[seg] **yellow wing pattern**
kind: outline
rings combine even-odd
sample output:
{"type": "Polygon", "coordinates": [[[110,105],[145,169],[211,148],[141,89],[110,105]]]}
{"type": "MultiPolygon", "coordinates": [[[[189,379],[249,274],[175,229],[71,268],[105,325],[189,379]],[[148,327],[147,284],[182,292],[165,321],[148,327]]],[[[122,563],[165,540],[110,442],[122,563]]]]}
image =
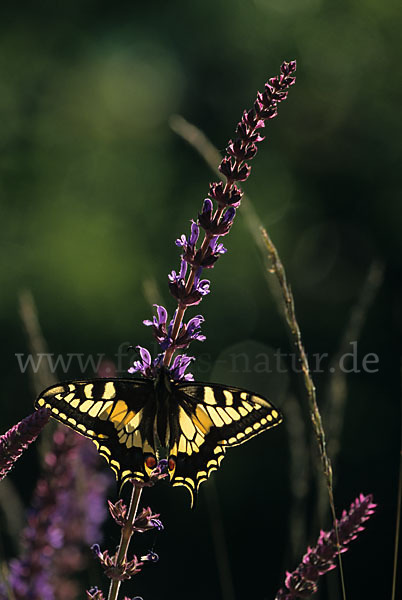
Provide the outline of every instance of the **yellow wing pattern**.
{"type": "Polygon", "coordinates": [[[191,494],[191,501],[193,505],[200,484],[208,479],[211,473],[220,466],[227,448],[241,444],[262,432],[279,424],[283,420],[280,412],[265,398],[242,389],[215,384],[191,383],[177,383],[174,395],[180,408],[178,421],[177,442],[170,453],[169,470],[173,486],[185,486],[191,494]]]}

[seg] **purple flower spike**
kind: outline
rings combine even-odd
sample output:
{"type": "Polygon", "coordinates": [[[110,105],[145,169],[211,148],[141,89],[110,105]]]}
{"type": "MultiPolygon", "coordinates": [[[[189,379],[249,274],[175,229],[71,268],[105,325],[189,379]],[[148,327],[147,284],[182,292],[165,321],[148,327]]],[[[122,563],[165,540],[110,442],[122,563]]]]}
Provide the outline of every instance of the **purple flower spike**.
{"type": "Polygon", "coordinates": [[[77,584],[74,580],[72,574],[86,567],[86,551],[88,545],[101,537],[101,526],[106,515],[104,505],[106,489],[111,482],[108,477],[96,470],[96,449],[88,440],[65,427],[60,426],[54,433],[51,448],[45,455],[43,476],[37,483],[28,517],[27,524],[22,533],[20,557],[11,562],[8,582],[14,600],[25,600],[29,598],[44,600],[54,600],[54,598],[74,598],[78,595],[77,584]]]}
{"type": "MultiPolygon", "coordinates": [[[[336,567],[338,549],[335,528],[329,532],[321,531],[317,544],[313,549],[309,547],[301,562],[294,572],[286,572],[285,586],[278,591],[275,600],[291,600],[308,597],[318,591],[318,578],[336,567]]],[[[349,511],[343,511],[342,518],[337,523],[340,548],[340,552],[346,552],[349,548],[348,544],[357,537],[358,533],[364,530],[363,524],[374,512],[376,506],[372,501],[372,495],[365,496],[361,494],[351,505],[349,511]]]]}
{"type": "Polygon", "coordinates": [[[0,480],[4,478],[14,465],[23,452],[31,443],[35,441],[40,432],[49,419],[50,413],[48,409],[42,408],[25,418],[0,437],[0,480]]]}
{"type": "MultiPolygon", "coordinates": [[[[163,365],[168,368],[172,361],[176,350],[188,347],[190,341],[194,339],[201,341],[206,338],[198,333],[193,335],[183,323],[185,312],[189,306],[198,305],[204,296],[210,292],[210,281],[201,278],[202,269],[213,267],[220,256],[226,252],[226,248],[217,239],[228,234],[232,226],[237,209],[240,204],[243,192],[235,183],[246,181],[250,175],[251,169],[248,162],[254,158],[258,149],[258,145],[264,138],[260,133],[265,127],[266,121],[276,116],[279,103],[286,99],[289,87],[295,82],[293,75],[297,64],[293,61],[282,63],[280,74],[267,82],[264,91],[258,93],[252,108],[244,111],[236,129],[236,137],[229,140],[225,154],[218,168],[223,177],[224,181],[210,183],[209,197],[204,200],[202,210],[198,215],[197,222],[192,221],[190,235],[181,235],[176,241],[176,245],[181,248],[181,263],[180,272],[172,271],[169,275],[169,288],[177,303],[177,308],[171,323],[167,327],[167,317],[144,321],[146,325],[152,326],[157,340],[163,353],[163,365]],[[201,227],[204,231],[204,240],[199,240],[201,227]]],[[[133,370],[146,370],[136,363],[133,370]]]]}

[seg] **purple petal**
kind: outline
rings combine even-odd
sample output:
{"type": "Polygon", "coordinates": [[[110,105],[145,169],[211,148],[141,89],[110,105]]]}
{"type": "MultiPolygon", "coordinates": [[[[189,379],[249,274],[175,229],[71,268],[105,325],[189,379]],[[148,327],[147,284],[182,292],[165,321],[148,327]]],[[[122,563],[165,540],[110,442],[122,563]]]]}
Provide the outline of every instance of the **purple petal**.
{"type": "Polygon", "coordinates": [[[197,269],[194,279],[194,281],[193,285],[194,289],[197,289],[199,281],[200,281],[200,277],[202,272],[202,267],[201,267],[197,269]]]}
{"type": "Polygon", "coordinates": [[[197,285],[197,291],[203,296],[208,294],[209,292],[210,294],[210,281],[206,279],[202,279],[204,280],[199,281],[197,285]]]}
{"type": "Polygon", "coordinates": [[[205,321],[204,317],[202,315],[198,315],[194,317],[187,323],[187,331],[191,334],[193,333],[195,329],[199,328],[201,324],[205,321]]]}
{"type": "Polygon", "coordinates": [[[187,243],[187,239],[185,235],[183,234],[179,237],[181,238],[176,239],[175,244],[180,247],[186,247],[187,243]]]}
{"type": "Polygon", "coordinates": [[[183,281],[186,275],[187,269],[187,262],[184,260],[182,260],[181,263],[180,273],[180,277],[183,281]]]}
{"type": "Polygon", "coordinates": [[[196,358],[188,356],[184,354],[182,355],[177,355],[174,360],[173,364],[170,370],[172,377],[177,380],[183,379],[185,377],[184,373],[189,364],[196,358]]]}
{"type": "Polygon", "coordinates": [[[185,374],[182,378],[183,380],[188,381],[194,381],[194,376],[192,375],[194,374],[189,373],[185,374]]]}
{"type": "Polygon", "coordinates": [[[168,276],[169,281],[173,283],[176,283],[179,278],[179,277],[174,269],[168,276]]]}
{"type": "Polygon", "coordinates": [[[226,223],[232,222],[234,219],[236,214],[236,210],[233,206],[229,206],[222,218],[222,221],[226,223]]]}
{"type": "Polygon", "coordinates": [[[227,252],[227,249],[222,245],[224,244],[220,243],[216,246],[215,251],[215,253],[223,254],[227,252]]]}
{"type": "Polygon", "coordinates": [[[136,347],[139,351],[143,364],[148,367],[149,366],[151,365],[151,355],[149,351],[145,348],[138,345],[136,347]]]}
{"type": "Polygon", "coordinates": [[[191,229],[191,233],[189,242],[190,246],[194,247],[198,239],[199,235],[199,228],[197,224],[193,221],[192,220],[191,229]]]}
{"type": "Polygon", "coordinates": [[[204,200],[202,212],[207,215],[208,214],[210,219],[212,218],[213,204],[210,198],[207,198],[204,200]]]}
{"type": "Polygon", "coordinates": [[[163,325],[166,324],[167,320],[167,311],[163,306],[155,304],[154,306],[157,308],[158,320],[159,325],[163,325]]]}

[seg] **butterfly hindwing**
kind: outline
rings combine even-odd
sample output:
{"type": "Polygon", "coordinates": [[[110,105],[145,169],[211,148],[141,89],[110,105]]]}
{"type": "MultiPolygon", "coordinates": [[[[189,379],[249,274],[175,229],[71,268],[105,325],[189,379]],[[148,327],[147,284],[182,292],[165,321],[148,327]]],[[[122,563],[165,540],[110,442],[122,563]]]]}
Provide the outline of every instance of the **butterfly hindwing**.
{"type": "Polygon", "coordinates": [[[122,485],[130,478],[146,479],[152,469],[156,464],[156,454],[154,446],[153,427],[156,411],[154,397],[153,382],[149,380],[121,379],[99,379],[90,381],[62,382],[45,390],[34,403],[37,408],[44,406],[49,408],[53,417],[94,442],[99,452],[107,461],[122,485]]]}
{"type": "Polygon", "coordinates": [[[264,397],[242,389],[216,384],[192,383],[179,383],[175,385],[173,396],[179,407],[178,416],[179,433],[177,443],[169,452],[175,466],[170,473],[173,485],[183,485],[189,490],[193,501],[200,484],[208,478],[212,471],[219,467],[227,447],[238,445],[281,422],[282,417],[278,410],[264,397]]]}

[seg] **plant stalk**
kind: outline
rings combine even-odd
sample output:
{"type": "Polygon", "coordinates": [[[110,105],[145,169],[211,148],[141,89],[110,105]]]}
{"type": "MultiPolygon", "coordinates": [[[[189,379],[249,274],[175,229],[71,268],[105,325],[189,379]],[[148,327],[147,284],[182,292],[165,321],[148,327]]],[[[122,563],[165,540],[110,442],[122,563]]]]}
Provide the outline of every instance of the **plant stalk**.
{"type": "MultiPolygon", "coordinates": [[[[121,531],[121,536],[116,561],[116,566],[122,565],[127,560],[127,553],[130,541],[133,534],[133,526],[137,513],[142,491],[142,487],[138,486],[137,487],[134,482],[127,519],[127,521],[121,531]]],[[[121,582],[120,580],[113,579],[110,584],[108,600],[117,600],[121,582]]]]}

